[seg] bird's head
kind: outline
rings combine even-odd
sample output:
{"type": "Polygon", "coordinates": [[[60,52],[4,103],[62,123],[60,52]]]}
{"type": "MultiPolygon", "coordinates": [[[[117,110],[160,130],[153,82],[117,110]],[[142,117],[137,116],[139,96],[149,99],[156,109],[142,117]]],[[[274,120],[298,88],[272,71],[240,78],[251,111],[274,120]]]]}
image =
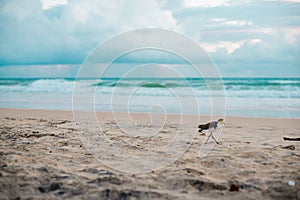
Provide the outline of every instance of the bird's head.
{"type": "Polygon", "coordinates": [[[218,119],[218,123],[222,124],[226,124],[225,123],[224,119],[218,119]]]}

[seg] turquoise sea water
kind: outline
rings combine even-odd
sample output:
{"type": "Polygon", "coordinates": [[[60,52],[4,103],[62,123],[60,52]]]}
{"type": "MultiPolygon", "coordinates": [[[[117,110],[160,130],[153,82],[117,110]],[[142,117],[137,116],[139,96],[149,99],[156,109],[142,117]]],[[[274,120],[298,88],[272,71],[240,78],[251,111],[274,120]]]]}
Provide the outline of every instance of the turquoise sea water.
{"type": "Polygon", "coordinates": [[[243,116],[264,117],[287,118],[300,118],[300,78],[225,78],[221,80],[211,78],[209,79],[171,79],[126,79],[108,78],[99,80],[95,79],[52,79],[0,79],[0,108],[7,108],[55,109],[62,110],[71,110],[75,107],[85,111],[85,105],[90,102],[83,97],[88,97],[92,92],[95,111],[120,111],[143,112],[159,112],[195,114],[211,114],[212,104],[211,106],[212,98],[224,98],[224,106],[227,116],[243,116]],[[80,94],[83,98],[75,103],[81,105],[73,107],[72,98],[74,93],[80,94]],[[190,103],[196,101],[197,105],[190,103]]]}

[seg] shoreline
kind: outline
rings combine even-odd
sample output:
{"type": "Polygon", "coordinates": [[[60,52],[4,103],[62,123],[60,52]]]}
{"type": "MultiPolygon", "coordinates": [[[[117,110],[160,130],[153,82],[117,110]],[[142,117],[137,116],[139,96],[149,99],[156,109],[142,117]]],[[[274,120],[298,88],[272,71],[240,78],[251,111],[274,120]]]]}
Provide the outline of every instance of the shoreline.
{"type": "MultiPolygon", "coordinates": [[[[48,109],[43,109],[21,108],[1,108],[0,106],[0,115],[4,116],[6,114],[13,116],[16,116],[24,114],[27,115],[28,114],[35,116],[35,117],[42,116],[46,117],[58,115],[61,116],[69,118],[67,119],[73,118],[73,110],[48,109]]],[[[241,115],[239,116],[231,115],[227,115],[223,117],[225,118],[236,119],[242,118],[243,119],[254,119],[285,120],[300,120],[300,118],[286,118],[274,117],[252,116],[245,116],[241,115]]],[[[211,118],[211,116],[209,115],[184,114],[183,114],[181,115],[198,118],[199,117],[207,118],[211,118]]],[[[146,115],[149,113],[143,112],[121,112],[117,111],[119,112],[114,112],[117,113],[124,114],[129,113],[135,115],[146,115]]],[[[106,111],[97,111],[94,113],[101,114],[102,114],[110,116],[112,112],[106,111]]],[[[166,115],[171,116],[179,116],[182,114],[174,113],[169,113],[166,115]]],[[[90,113],[92,112],[82,111],[74,111],[77,112],[86,113],[90,113]]],[[[160,115],[162,114],[152,113],[155,114],[160,115]]]]}

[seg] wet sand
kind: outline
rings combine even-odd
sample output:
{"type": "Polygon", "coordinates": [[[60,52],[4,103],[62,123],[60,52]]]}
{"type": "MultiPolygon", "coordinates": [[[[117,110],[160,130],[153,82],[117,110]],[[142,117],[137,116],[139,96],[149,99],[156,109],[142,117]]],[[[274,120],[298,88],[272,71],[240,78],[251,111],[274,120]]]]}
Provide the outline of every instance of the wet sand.
{"type": "MultiPolygon", "coordinates": [[[[300,142],[294,141],[284,141],[282,137],[300,137],[300,119],[279,119],[235,117],[226,117],[223,131],[219,139],[221,145],[215,145],[211,139],[208,144],[213,147],[208,155],[201,155],[205,149],[204,142],[208,135],[197,134],[197,128],[191,123],[186,122],[179,127],[180,116],[169,116],[162,129],[157,134],[150,137],[143,137],[127,135],[120,130],[111,113],[97,113],[98,119],[102,125],[101,132],[88,124],[83,131],[73,119],[72,112],[63,111],[30,110],[12,109],[0,109],[0,129],[1,133],[0,166],[0,199],[256,199],[300,199],[300,142]],[[180,138],[175,149],[184,149],[183,154],[166,166],[161,167],[144,173],[136,173],[130,164],[123,155],[131,155],[127,158],[139,159],[143,152],[152,151],[160,149],[164,142],[170,140],[180,128],[189,136],[194,136],[192,141],[180,138]],[[111,166],[105,166],[88,146],[81,137],[86,133],[104,133],[112,145],[118,145],[125,149],[123,154],[103,157],[111,166]],[[127,171],[117,170],[122,168],[126,162],[129,166],[127,171]]],[[[147,122],[148,116],[144,114],[132,114],[139,122],[138,126],[143,130],[151,130],[147,122]]],[[[188,116],[191,122],[207,122],[210,117],[202,117],[188,116]]],[[[176,155],[176,152],[161,152],[162,157],[176,155]]],[[[145,163],[155,167],[155,163],[148,163],[145,157],[145,163]]],[[[155,122],[150,126],[155,126],[155,122]]]]}

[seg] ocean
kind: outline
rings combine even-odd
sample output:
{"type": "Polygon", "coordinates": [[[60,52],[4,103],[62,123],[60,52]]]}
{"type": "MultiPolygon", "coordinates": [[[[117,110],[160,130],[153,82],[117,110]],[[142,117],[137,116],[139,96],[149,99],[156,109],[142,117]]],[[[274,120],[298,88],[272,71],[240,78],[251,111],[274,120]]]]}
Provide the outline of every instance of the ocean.
{"type": "Polygon", "coordinates": [[[236,116],[259,117],[286,118],[300,118],[300,78],[223,78],[221,81],[213,78],[203,79],[196,78],[184,79],[173,78],[155,79],[144,78],[120,79],[116,78],[92,79],[66,79],[58,78],[40,79],[37,78],[33,79],[0,79],[0,108],[7,108],[49,109],[62,110],[88,110],[92,107],[88,104],[93,104],[93,109],[97,111],[140,112],[199,114],[208,115],[213,113],[217,115],[220,108],[219,115],[236,116]],[[221,105],[214,106],[214,98],[222,101],[221,105]]]}

